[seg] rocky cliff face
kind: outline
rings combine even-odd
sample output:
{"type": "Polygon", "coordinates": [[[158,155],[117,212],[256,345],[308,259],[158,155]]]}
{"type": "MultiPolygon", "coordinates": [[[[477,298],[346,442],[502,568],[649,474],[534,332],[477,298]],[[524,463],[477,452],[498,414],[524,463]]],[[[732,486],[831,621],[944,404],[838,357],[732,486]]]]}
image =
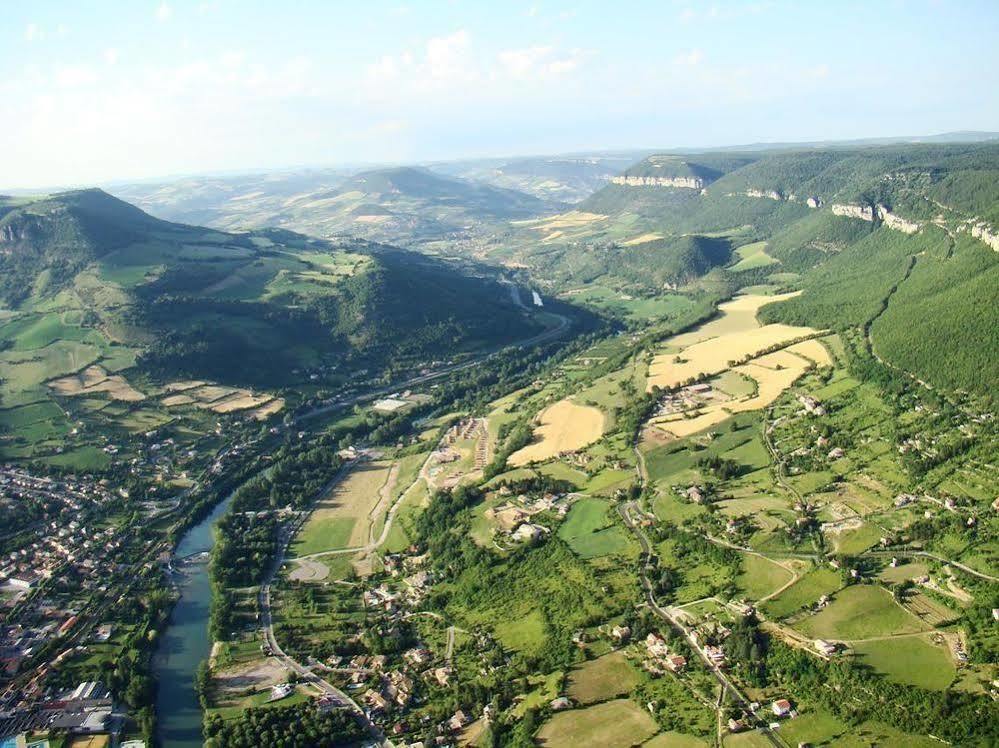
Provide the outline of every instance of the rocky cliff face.
{"type": "Polygon", "coordinates": [[[874,222],[875,218],[875,212],[873,207],[868,205],[840,204],[831,204],[831,211],[838,216],[853,218],[870,222],[874,222]]]}
{"type": "Polygon", "coordinates": [[[880,204],[875,206],[850,204],[831,204],[831,210],[835,215],[857,219],[884,225],[891,229],[907,234],[913,234],[920,230],[920,224],[901,217],[891,212],[887,206],[880,204]]]}
{"type": "Polygon", "coordinates": [[[978,222],[970,226],[970,232],[973,237],[978,239],[995,251],[999,251],[999,233],[996,232],[989,226],[983,222],[978,222]]]}
{"type": "Polygon", "coordinates": [[[614,184],[635,187],[650,186],[669,187],[702,190],[705,186],[705,180],[699,177],[671,177],[615,176],[610,180],[614,184]]]}
{"type": "MultiPolygon", "coordinates": [[[[789,193],[785,194],[777,190],[767,189],[749,188],[743,194],[748,197],[769,199],[777,201],[800,202],[800,198],[795,193],[789,193]]],[[[821,207],[823,203],[820,197],[814,196],[810,196],[803,201],[807,206],[814,209],[821,207]]]]}
{"type": "Polygon", "coordinates": [[[914,234],[919,230],[920,226],[917,222],[910,221],[894,214],[885,205],[879,204],[877,207],[877,214],[879,219],[885,225],[892,229],[908,234],[914,234]]]}

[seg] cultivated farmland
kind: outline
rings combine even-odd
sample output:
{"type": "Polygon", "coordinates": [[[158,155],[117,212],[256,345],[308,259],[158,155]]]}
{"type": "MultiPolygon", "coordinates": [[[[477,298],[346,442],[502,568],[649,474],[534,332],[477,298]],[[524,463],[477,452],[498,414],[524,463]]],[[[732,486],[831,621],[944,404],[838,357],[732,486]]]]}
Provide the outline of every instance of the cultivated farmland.
{"type": "Polygon", "coordinates": [[[568,399],[564,399],[545,409],[539,416],[540,425],[535,429],[535,437],[538,441],[514,453],[509,459],[509,463],[514,466],[521,466],[536,461],[543,461],[564,452],[581,449],[599,439],[604,429],[605,417],[602,411],[594,407],[579,405],[568,399]]]}

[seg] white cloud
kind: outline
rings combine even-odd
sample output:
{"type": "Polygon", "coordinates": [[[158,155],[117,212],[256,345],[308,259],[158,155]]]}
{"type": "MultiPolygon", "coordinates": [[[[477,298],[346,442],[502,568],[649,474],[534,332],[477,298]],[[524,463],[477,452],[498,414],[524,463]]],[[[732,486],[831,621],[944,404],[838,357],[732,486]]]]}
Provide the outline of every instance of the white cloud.
{"type": "Polygon", "coordinates": [[[103,55],[104,61],[109,65],[114,65],[118,62],[119,56],[118,50],[114,48],[108,48],[104,50],[103,55]]]}
{"type": "Polygon", "coordinates": [[[156,8],[155,15],[157,21],[162,22],[168,21],[173,16],[173,9],[167,2],[163,2],[156,8]]]}
{"type": "Polygon", "coordinates": [[[467,77],[470,71],[468,57],[471,42],[469,33],[463,29],[449,35],[431,38],[427,43],[426,50],[426,72],[432,78],[441,80],[467,77]]]}
{"type": "Polygon", "coordinates": [[[53,78],[55,85],[60,88],[79,88],[91,85],[97,82],[98,76],[92,68],[84,65],[74,65],[70,66],[64,66],[56,69],[53,78]]]}
{"type": "Polygon", "coordinates": [[[692,49],[678,54],[674,59],[674,63],[682,66],[693,67],[699,65],[704,59],[703,51],[699,49],[692,49]]]}
{"type": "Polygon", "coordinates": [[[512,77],[521,78],[539,76],[558,76],[567,74],[577,69],[585,56],[582,50],[575,49],[565,53],[560,53],[553,47],[549,45],[541,45],[526,48],[501,51],[498,55],[498,59],[503,70],[512,77]]]}
{"type": "Polygon", "coordinates": [[[24,37],[25,41],[30,42],[36,41],[44,38],[44,34],[41,28],[37,24],[32,22],[27,24],[24,33],[24,37]]]}
{"type": "Polygon", "coordinates": [[[498,57],[505,70],[515,76],[523,76],[528,74],[543,60],[551,54],[553,48],[549,46],[535,46],[530,48],[506,50],[499,53],[498,57]]]}

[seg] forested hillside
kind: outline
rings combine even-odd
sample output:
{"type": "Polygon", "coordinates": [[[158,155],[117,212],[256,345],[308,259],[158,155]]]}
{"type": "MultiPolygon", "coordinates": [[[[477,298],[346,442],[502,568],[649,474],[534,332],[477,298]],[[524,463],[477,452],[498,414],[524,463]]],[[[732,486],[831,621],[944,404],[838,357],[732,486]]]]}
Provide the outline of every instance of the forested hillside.
{"type": "Polygon", "coordinates": [[[56,194],[39,200],[5,200],[0,225],[0,375],[4,405],[45,400],[54,380],[97,366],[104,374],[123,371],[165,382],[179,377],[272,388],[306,380],[318,371],[343,378],[362,368],[371,376],[388,371],[400,371],[527,337],[539,329],[511,299],[509,290],[482,274],[471,275],[452,264],[360,240],[331,243],[280,230],[229,233],[161,221],[99,190],[56,194]]]}
{"type": "Polygon", "coordinates": [[[863,328],[876,355],[935,385],[986,392],[999,377],[999,346],[994,315],[980,311],[993,308],[999,293],[999,145],[992,143],[875,146],[651,156],[630,168],[579,206],[577,211],[523,226],[501,255],[574,294],[602,277],[625,293],[647,293],[664,287],[679,289],[717,265],[728,263],[726,277],[733,287],[763,283],[775,289],[803,289],[802,296],[764,309],[764,319],[835,329],[863,328]],[[707,247],[731,247],[723,251],[690,251],[707,247]]]}

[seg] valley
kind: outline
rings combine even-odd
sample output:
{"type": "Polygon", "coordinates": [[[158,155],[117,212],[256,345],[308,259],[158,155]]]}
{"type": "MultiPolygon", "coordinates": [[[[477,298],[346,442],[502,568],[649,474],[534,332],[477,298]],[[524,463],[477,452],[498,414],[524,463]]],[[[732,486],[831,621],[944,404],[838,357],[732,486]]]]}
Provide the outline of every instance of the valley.
{"type": "Polygon", "coordinates": [[[203,219],[209,228],[165,222],[97,190],[4,200],[0,212],[3,315],[0,319],[0,454],[33,489],[0,482],[6,504],[33,508],[2,540],[6,574],[4,650],[20,658],[3,680],[4,726],[55,741],[75,738],[45,722],[76,683],[100,681],[111,695],[79,707],[88,715],[113,701],[127,716],[106,734],[169,745],[245,745],[264,730],[284,741],[320,734],[339,744],[745,746],[986,744],[997,736],[999,537],[994,304],[999,258],[980,225],[994,226],[999,152],[994,144],[959,143],[691,153],[510,160],[263,177],[208,178],[117,190],[165,219],[203,219]],[[50,532],[72,511],[37,492],[38,480],[101,497],[77,512],[82,551],[50,532]]]}

